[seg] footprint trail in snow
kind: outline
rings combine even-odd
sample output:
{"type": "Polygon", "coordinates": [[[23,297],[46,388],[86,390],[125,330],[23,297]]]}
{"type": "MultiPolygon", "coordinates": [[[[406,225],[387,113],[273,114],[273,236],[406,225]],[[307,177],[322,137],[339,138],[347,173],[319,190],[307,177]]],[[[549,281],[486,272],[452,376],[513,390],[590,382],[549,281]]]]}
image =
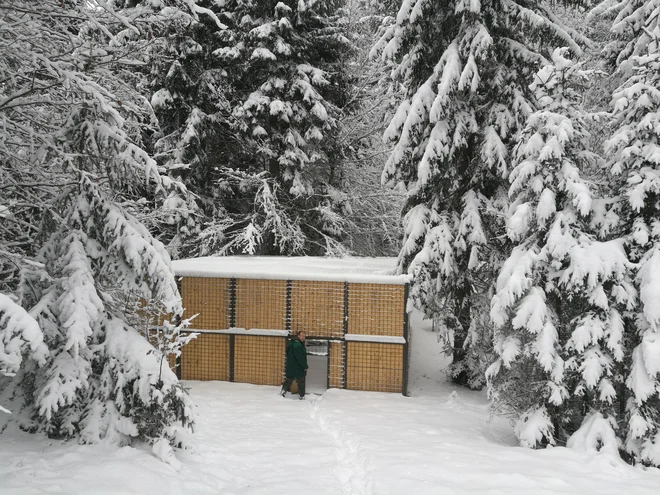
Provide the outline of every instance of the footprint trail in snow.
{"type": "Polygon", "coordinates": [[[361,446],[359,441],[343,430],[337,422],[330,420],[321,409],[322,397],[310,399],[310,414],[312,418],[318,425],[322,432],[331,438],[334,444],[334,451],[338,464],[335,474],[342,485],[344,495],[373,495],[373,482],[369,470],[368,455],[361,446]]]}

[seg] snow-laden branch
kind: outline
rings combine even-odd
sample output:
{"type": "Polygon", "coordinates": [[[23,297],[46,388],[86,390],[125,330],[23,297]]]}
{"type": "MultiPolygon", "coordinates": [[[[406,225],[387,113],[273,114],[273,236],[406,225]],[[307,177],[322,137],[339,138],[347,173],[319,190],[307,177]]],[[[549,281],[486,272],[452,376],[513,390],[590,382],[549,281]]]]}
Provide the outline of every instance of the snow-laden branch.
{"type": "Polygon", "coordinates": [[[43,341],[43,334],[38,323],[27,311],[4,294],[0,293],[0,373],[17,373],[25,355],[37,362],[39,365],[43,365],[48,355],[48,349],[43,341]]]}

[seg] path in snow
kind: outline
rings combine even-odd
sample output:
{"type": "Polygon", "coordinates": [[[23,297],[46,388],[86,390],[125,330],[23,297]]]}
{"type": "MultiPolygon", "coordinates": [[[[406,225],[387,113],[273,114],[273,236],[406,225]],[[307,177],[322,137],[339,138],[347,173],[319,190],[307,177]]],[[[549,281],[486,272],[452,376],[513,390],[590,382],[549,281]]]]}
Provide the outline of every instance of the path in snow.
{"type": "Polygon", "coordinates": [[[185,478],[197,478],[197,482],[206,484],[189,493],[216,493],[219,488],[231,494],[263,494],[306,493],[310,484],[317,487],[315,493],[336,495],[342,493],[343,487],[335,474],[334,452],[335,446],[331,439],[319,429],[316,421],[310,414],[313,402],[298,400],[296,395],[283,399],[278,394],[279,388],[248,385],[234,385],[224,382],[193,382],[192,396],[197,406],[196,416],[198,420],[197,446],[194,452],[181,456],[185,466],[180,475],[185,478]],[[218,477],[223,483],[217,485],[218,477]]]}
{"type": "Polygon", "coordinates": [[[330,420],[326,414],[321,408],[323,397],[312,399],[311,416],[317,423],[320,429],[333,440],[335,448],[335,454],[338,463],[337,476],[342,484],[344,495],[373,495],[373,483],[369,471],[367,454],[361,447],[360,443],[355,436],[352,436],[342,429],[340,423],[330,420]]]}

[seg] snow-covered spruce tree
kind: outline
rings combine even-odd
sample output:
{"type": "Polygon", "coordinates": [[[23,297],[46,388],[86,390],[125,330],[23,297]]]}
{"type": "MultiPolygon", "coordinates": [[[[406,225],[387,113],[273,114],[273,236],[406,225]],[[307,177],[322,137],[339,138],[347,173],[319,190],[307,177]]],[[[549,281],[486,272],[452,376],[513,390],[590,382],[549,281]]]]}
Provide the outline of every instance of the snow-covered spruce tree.
{"type": "MultiPolygon", "coordinates": [[[[25,270],[22,303],[30,308],[44,333],[45,342],[50,349],[50,357],[43,367],[27,366],[19,376],[24,406],[30,417],[23,425],[26,429],[44,431],[51,436],[66,437],[78,436],[85,443],[107,438],[124,444],[134,437],[153,441],[162,449],[162,438],[177,445],[181,440],[176,425],[185,426],[191,421],[188,399],[166,363],[165,356],[157,352],[137,329],[128,324],[126,313],[134,297],[160,301],[164,310],[172,314],[181,314],[180,302],[165,249],[134,218],[109,199],[87,174],[83,174],[77,188],[70,192],[71,203],[62,227],[54,232],[37,257],[44,267],[25,270]]],[[[177,339],[176,328],[169,337],[177,339]]]]}
{"type": "MultiPolygon", "coordinates": [[[[231,93],[225,72],[212,53],[219,46],[218,31],[226,28],[217,17],[218,5],[211,2],[200,2],[209,14],[185,25],[173,24],[166,25],[161,36],[147,47],[148,62],[140,89],[149,99],[157,121],[156,132],[147,138],[159,164],[188,186],[186,194],[176,190],[171,191],[153,218],[152,230],[157,231],[173,256],[190,254],[200,247],[199,234],[203,227],[208,227],[205,237],[209,237],[209,226],[220,226],[219,239],[224,242],[224,231],[233,225],[221,203],[226,194],[217,187],[218,169],[232,156],[242,152],[242,146],[232,135],[227,118],[231,110],[226,97],[231,93]]],[[[207,243],[201,242],[201,252],[205,253],[207,243]]]]}
{"type": "Polygon", "coordinates": [[[350,46],[340,30],[337,1],[315,0],[272,2],[228,0],[224,2],[201,2],[217,15],[224,28],[204,21],[173,37],[155,80],[152,101],[163,130],[156,147],[166,166],[181,169],[179,176],[198,197],[193,206],[188,199],[180,198],[177,203],[199,210],[204,219],[201,233],[190,247],[181,251],[204,254],[240,252],[270,254],[343,252],[340,244],[344,199],[337,190],[341,152],[337,145],[336,114],[344,96],[341,63],[350,46]]]}
{"type": "Polygon", "coordinates": [[[404,244],[399,256],[400,269],[415,274],[415,283],[411,293],[418,306],[439,323],[453,356],[450,374],[455,381],[477,388],[483,385],[490,335],[488,308],[495,277],[505,250],[503,217],[506,207],[506,178],[510,170],[509,153],[517,135],[534,109],[528,84],[554,46],[567,44],[578,54],[580,50],[569,33],[538,1],[495,0],[434,2],[429,0],[404,0],[394,23],[373,49],[385,59],[394,59],[399,62],[394,74],[407,87],[407,93],[384,137],[395,146],[383,173],[383,181],[394,186],[399,184],[408,189],[407,203],[404,210],[404,244]]]}
{"type": "MultiPolygon", "coordinates": [[[[192,421],[189,399],[161,354],[130,323],[138,299],[150,300],[168,314],[181,314],[180,300],[166,250],[129,211],[140,212],[138,193],[146,187],[161,191],[182,186],[171,181],[140,145],[141,132],[136,123],[143,119],[143,100],[128,81],[142,51],[141,28],[152,22],[190,22],[195,16],[188,1],[182,11],[171,7],[161,10],[139,5],[139,11],[117,12],[106,2],[91,10],[87,2],[9,0],[0,7],[0,21],[6,28],[0,31],[0,114],[4,131],[0,134],[0,211],[0,258],[2,262],[0,331],[5,348],[0,367],[16,376],[0,376],[3,404],[13,411],[25,429],[90,443],[104,438],[123,443],[138,439],[149,441],[158,455],[175,464],[170,445],[179,445],[192,421]]],[[[178,328],[168,324],[168,339],[178,340],[178,328]]]]}
{"type": "Polygon", "coordinates": [[[639,303],[632,315],[634,322],[629,331],[631,364],[626,383],[630,395],[627,406],[627,423],[625,427],[624,446],[633,461],[660,466],[660,314],[658,303],[660,291],[660,30],[660,2],[656,0],[643,1],[624,1],[611,6],[611,11],[617,14],[612,28],[624,48],[618,59],[618,74],[628,77],[613,95],[613,112],[614,132],[606,143],[606,150],[611,158],[608,164],[611,180],[612,197],[618,199],[613,209],[619,221],[614,230],[625,243],[630,261],[636,264],[635,286],[639,294],[639,303]]]}
{"type": "MultiPolygon", "coordinates": [[[[595,188],[589,177],[600,161],[591,151],[585,115],[580,106],[588,74],[568,57],[568,48],[554,50],[551,64],[539,71],[530,87],[536,93],[539,109],[529,117],[514,152],[515,165],[510,175],[511,212],[507,224],[507,234],[517,245],[503,265],[497,281],[497,292],[492,301],[491,316],[496,326],[494,341],[498,358],[488,371],[489,388],[495,407],[517,417],[515,431],[521,445],[531,447],[565,442],[580,427],[585,416],[598,414],[611,424],[608,440],[614,438],[613,428],[617,428],[620,399],[617,392],[624,380],[626,345],[624,334],[625,313],[634,307],[637,295],[628,278],[629,265],[623,245],[619,240],[600,242],[593,233],[603,201],[594,198],[595,188]]],[[[616,453],[618,444],[608,445],[616,453]]]]}

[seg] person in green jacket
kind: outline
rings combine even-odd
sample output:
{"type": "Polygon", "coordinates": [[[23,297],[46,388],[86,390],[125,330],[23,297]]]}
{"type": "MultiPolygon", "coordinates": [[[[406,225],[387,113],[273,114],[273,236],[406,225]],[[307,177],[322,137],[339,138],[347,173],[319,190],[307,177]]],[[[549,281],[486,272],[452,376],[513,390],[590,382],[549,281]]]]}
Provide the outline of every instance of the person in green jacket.
{"type": "Polygon", "coordinates": [[[304,343],[306,335],[304,331],[298,331],[296,337],[291,341],[287,347],[286,352],[285,377],[280,394],[284,397],[289,390],[294,380],[297,382],[300,399],[304,399],[305,391],[305,383],[306,373],[308,368],[306,351],[304,343]]]}

